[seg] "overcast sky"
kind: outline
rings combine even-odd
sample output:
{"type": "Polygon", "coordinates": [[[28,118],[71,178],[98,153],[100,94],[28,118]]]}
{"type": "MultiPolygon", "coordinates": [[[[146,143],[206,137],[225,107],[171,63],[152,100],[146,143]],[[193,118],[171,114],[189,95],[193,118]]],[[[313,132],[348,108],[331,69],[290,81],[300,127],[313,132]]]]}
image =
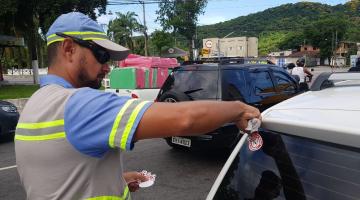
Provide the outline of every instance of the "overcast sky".
{"type": "MultiPolygon", "coordinates": [[[[254,13],[261,11],[284,4],[289,3],[296,3],[302,1],[288,0],[208,0],[208,3],[205,9],[205,13],[199,17],[198,25],[203,25],[212,24],[216,23],[229,20],[241,16],[245,16],[249,14],[254,13]]],[[[108,6],[106,11],[111,11],[114,15],[103,15],[98,18],[98,22],[102,24],[108,24],[108,21],[116,17],[115,12],[119,12],[126,13],[127,11],[131,11],[135,12],[138,16],[138,20],[143,24],[143,14],[141,5],[122,5],[120,6],[108,6]]],[[[146,13],[145,11],[146,20],[146,24],[150,33],[156,29],[161,29],[159,23],[155,22],[157,17],[155,12],[158,10],[158,4],[145,4],[146,13]]],[[[346,0],[318,0],[314,1],[307,1],[310,2],[317,2],[332,5],[343,4],[349,1],[346,0]]]]}

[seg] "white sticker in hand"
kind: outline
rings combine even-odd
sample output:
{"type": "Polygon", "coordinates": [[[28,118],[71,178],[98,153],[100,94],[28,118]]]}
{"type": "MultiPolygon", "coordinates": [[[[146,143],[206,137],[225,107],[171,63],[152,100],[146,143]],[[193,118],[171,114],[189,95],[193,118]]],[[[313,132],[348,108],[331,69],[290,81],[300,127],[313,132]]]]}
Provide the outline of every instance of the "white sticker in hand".
{"type": "Polygon", "coordinates": [[[258,132],[255,132],[251,133],[248,137],[248,146],[251,151],[256,151],[260,149],[263,145],[263,140],[261,136],[258,132]]]}
{"type": "Polygon", "coordinates": [[[155,174],[151,174],[151,172],[146,172],[148,171],[144,170],[140,173],[143,175],[147,177],[148,179],[149,180],[140,183],[139,186],[139,187],[143,188],[152,186],[154,184],[156,177],[156,175],[155,174]]]}
{"type": "Polygon", "coordinates": [[[139,184],[139,187],[143,188],[152,186],[154,183],[155,182],[149,179],[148,181],[142,182],[139,184]]]}

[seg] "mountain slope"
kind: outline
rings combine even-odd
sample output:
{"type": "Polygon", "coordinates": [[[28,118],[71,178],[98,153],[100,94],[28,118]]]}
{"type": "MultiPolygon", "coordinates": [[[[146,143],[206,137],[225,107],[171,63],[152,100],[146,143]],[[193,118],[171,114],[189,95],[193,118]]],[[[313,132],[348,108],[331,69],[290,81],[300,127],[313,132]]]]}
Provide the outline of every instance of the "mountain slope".
{"type": "Polygon", "coordinates": [[[216,37],[223,37],[229,33],[234,32],[231,36],[254,36],[260,38],[259,44],[262,39],[266,39],[270,34],[272,38],[276,34],[280,36],[282,39],[274,41],[278,44],[272,45],[274,48],[265,50],[275,50],[283,46],[290,47],[298,43],[297,46],[301,44],[300,41],[292,42],[293,44],[284,44],[291,37],[297,36],[307,26],[325,16],[338,16],[346,19],[349,23],[349,32],[345,39],[348,40],[360,40],[360,5],[359,0],[354,0],[344,4],[333,6],[318,3],[304,2],[293,4],[286,4],[265,10],[261,12],[239,17],[231,20],[211,25],[202,26],[198,28],[198,34],[199,38],[216,37]]]}

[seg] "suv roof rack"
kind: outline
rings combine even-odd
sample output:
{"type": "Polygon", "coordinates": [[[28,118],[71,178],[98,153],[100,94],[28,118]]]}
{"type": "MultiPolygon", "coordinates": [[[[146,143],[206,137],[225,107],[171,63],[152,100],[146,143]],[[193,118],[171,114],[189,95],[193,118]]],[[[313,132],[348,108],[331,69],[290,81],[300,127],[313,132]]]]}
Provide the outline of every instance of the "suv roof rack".
{"type": "Polygon", "coordinates": [[[180,65],[187,65],[198,64],[202,64],[205,62],[201,60],[196,60],[194,61],[185,61],[180,65]]]}
{"type": "Polygon", "coordinates": [[[220,64],[274,64],[274,63],[267,59],[255,58],[227,58],[229,59],[224,59],[220,60],[220,64]]]}
{"type": "Polygon", "coordinates": [[[356,80],[360,80],[360,73],[358,72],[335,72],[337,73],[331,72],[323,72],[316,78],[314,82],[311,86],[310,90],[313,91],[318,91],[326,88],[333,87],[334,87],[334,81],[356,80]]]}

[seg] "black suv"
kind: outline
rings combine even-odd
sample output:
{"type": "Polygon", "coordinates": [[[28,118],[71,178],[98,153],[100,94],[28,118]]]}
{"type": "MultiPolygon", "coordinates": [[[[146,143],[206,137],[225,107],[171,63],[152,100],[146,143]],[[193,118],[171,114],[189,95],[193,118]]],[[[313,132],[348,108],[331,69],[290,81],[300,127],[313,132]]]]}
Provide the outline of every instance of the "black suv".
{"type": "Polygon", "coordinates": [[[2,139],[4,137],[11,137],[14,135],[16,127],[19,117],[19,113],[16,107],[16,106],[9,102],[0,100],[0,139],[2,139]]]}
{"type": "MultiPolygon", "coordinates": [[[[275,65],[267,64],[243,64],[227,62],[223,62],[219,64],[197,64],[182,66],[174,69],[162,86],[157,97],[157,101],[164,102],[172,102],[200,100],[217,100],[230,101],[239,100],[255,107],[262,111],[277,103],[294,96],[299,92],[299,86],[295,79],[282,68],[275,65]]],[[[165,138],[168,144],[173,147],[183,148],[185,147],[192,148],[201,147],[232,148],[239,141],[240,137],[238,128],[233,124],[225,124],[224,126],[205,135],[186,137],[177,137],[165,138]]]]}

